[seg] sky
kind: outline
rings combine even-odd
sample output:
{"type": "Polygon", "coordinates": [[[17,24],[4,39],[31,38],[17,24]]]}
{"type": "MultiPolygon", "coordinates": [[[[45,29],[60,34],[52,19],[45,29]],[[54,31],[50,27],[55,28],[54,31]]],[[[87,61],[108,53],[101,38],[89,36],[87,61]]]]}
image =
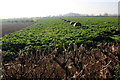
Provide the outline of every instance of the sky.
{"type": "Polygon", "coordinates": [[[51,16],[56,15],[54,16],[59,15],[61,15],[69,13],[74,13],[87,14],[91,15],[92,14],[96,15],[101,14],[107,13],[110,14],[117,14],[118,12],[118,4],[119,0],[1,0],[0,3],[0,19],[15,18],[32,17],[43,17],[51,15],[51,16]]]}

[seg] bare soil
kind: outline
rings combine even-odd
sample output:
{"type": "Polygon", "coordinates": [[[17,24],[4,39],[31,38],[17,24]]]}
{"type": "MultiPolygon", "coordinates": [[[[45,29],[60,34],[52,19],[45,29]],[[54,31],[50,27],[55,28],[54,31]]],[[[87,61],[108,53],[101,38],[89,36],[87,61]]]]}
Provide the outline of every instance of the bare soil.
{"type": "MultiPolygon", "coordinates": [[[[22,29],[23,28],[27,27],[33,24],[34,23],[36,22],[3,22],[2,25],[2,34],[0,34],[0,35],[4,36],[6,34],[10,33],[15,32],[22,29]]],[[[1,30],[0,29],[0,31],[1,31],[1,30]]]]}

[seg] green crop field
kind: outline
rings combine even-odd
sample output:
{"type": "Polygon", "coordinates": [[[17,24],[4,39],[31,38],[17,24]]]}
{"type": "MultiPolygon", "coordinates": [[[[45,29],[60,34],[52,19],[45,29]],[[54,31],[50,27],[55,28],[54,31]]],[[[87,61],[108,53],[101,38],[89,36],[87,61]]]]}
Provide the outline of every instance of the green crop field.
{"type": "Polygon", "coordinates": [[[16,53],[20,51],[21,50],[25,51],[26,50],[30,50],[35,51],[33,50],[40,49],[45,50],[46,48],[46,51],[51,51],[49,50],[55,47],[59,47],[62,45],[66,45],[64,46],[70,45],[75,43],[76,44],[79,46],[81,44],[89,44],[87,45],[92,46],[95,44],[109,42],[120,42],[120,36],[119,32],[120,32],[118,28],[118,24],[117,20],[119,20],[115,17],[66,17],[62,19],[64,19],[72,21],[79,22],[83,25],[81,26],[77,26],[75,27],[69,23],[63,21],[59,18],[47,18],[39,19],[39,22],[32,25],[28,27],[14,33],[12,33],[8,34],[1,38],[2,40],[2,52],[3,50],[5,55],[9,53],[16,53]]]}

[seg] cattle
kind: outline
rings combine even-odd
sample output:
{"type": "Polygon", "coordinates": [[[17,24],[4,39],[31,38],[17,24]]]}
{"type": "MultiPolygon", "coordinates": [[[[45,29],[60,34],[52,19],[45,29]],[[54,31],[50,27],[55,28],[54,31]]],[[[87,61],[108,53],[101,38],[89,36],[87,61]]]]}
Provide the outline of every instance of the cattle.
{"type": "Polygon", "coordinates": [[[82,26],[82,24],[78,22],[76,22],[76,24],[75,22],[73,26],[82,26]]]}
{"type": "Polygon", "coordinates": [[[76,22],[70,22],[71,26],[72,25],[76,22]]]}

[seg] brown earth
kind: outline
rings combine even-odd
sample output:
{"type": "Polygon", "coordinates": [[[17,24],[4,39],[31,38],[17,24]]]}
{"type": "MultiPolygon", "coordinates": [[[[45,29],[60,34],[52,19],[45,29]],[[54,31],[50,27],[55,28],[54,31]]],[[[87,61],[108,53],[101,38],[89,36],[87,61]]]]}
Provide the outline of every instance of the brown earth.
{"type": "MultiPolygon", "coordinates": [[[[117,77],[119,76],[120,78],[120,74],[118,71],[117,72],[115,67],[119,65],[120,63],[120,44],[118,43],[107,43],[103,44],[99,44],[96,49],[88,50],[82,45],[79,48],[77,45],[73,45],[74,47],[74,49],[73,50],[69,49],[69,45],[67,49],[63,46],[64,49],[61,55],[59,52],[56,47],[52,53],[47,53],[49,55],[44,55],[45,53],[41,52],[41,50],[36,50],[36,53],[30,52],[22,52],[18,53],[19,55],[19,57],[12,61],[7,63],[3,63],[3,74],[2,76],[3,80],[8,79],[33,79],[33,78],[37,80],[38,78],[41,79],[49,79],[53,78],[58,79],[66,79],[66,80],[71,78],[87,79],[109,79],[115,79],[114,75],[117,77]]],[[[116,79],[117,80],[118,78],[116,79]]]]}
{"type": "MultiPolygon", "coordinates": [[[[15,32],[22,29],[23,28],[27,27],[35,23],[35,22],[4,22],[2,23],[2,30],[0,30],[0,31],[2,31],[2,33],[0,33],[0,35],[4,36],[5,34],[12,33],[12,32],[15,32]]],[[[0,29],[1,29],[1,28],[0,29]]]]}

